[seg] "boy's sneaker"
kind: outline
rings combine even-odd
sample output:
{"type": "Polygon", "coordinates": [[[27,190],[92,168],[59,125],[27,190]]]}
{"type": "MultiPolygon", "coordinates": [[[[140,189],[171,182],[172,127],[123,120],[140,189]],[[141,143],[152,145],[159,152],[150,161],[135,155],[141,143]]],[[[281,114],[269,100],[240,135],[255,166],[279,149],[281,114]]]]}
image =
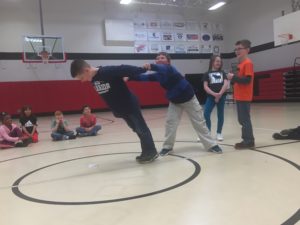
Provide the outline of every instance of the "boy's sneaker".
{"type": "Polygon", "coordinates": [[[159,154],[155,152],[156,153],[154,153],[150,155],[143,155],[145,156],[141,155],[136,157],[136,161],[139,163],[143,164],[153,162],[159,155],[159,154]]]}
{"type": "Polygon", "coordinates": [[[216,139],[219,141],[223,141],[224,139],[221,133],[217,133],[216,139]]]}
{"type": "Polygon", "coordinates": [[[76,139],[76,135],[72,134],[73,135],[69,135],[68,138],[69,139],[76,139]]]}
{"type": "Polygon", "coordinates": [[[173,152],[173,149],[167,149],[163,148],[160,152],[159,154],[160,156],[164,156],[168,155],[172,150],[173,152]]]}
{"type": "Polygon", "coordinates": [[[246,143],[242,141],[243,142],[237,143],[235,144],[234,148],[238,150],[247,149],[255,149],[255,145],[254,142],[248,143],[246,143]]]}
{"type": "Polygon", "coordinates": [[[222,149],[217,145],[214,146],[209,149],[210,152],[212,152],[220,154],[222,153],[222,149]]]}
{"type": "Polygon", "coordinates": [[[272,136],[273,138],[279,140],[288,139],[288,135],[284,135],[280,133],[274,133],[272,136]]]}
{"type": "Polygon", "coordinates": [[[76,137],[87,137],[88,135],[88,133],[78,133],[77,132],[76,137]]]}
{"type": "Polygon", "coordinates": [[[199,137],[197,137],[197,142],[201,142],[201,141],[199,137]]]}

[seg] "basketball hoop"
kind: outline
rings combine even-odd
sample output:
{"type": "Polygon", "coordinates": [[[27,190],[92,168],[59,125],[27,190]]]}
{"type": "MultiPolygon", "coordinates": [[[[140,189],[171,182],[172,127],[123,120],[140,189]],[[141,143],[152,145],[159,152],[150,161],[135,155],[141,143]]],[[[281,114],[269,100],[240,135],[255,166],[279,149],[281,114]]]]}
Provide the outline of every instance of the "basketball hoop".
{"type": "Polygon", "coordinates": [[[290,41],[291,40],[293,39],[293,35],[289,33],[285,33],[287,34],[279,34],[278,37],[280,39],[280,43],[281,45],[288,44],[290,41]]]}
{"type": "Polygon", "coordinates": [[[49,59],[49,58],[51,55],[48,51],[44,50],[40,52],[39,52],[38,56],[40,56],[42,60],[43,63],[46,64],[48,63],[49,59]]]}

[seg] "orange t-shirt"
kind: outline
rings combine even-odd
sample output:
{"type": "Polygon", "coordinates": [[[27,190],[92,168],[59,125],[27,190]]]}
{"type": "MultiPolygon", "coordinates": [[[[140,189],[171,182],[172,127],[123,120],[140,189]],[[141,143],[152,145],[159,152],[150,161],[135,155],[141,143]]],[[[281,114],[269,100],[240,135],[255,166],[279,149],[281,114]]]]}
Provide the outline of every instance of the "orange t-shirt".
{"type": "Polygon", "coordinates": [[[234,99],[240,101],[252,101],[253,95],[253,87],[254,75],[253,64],[251,60],[247,58],[247,59],[242,62],[238,65],[238,77],[242,77],[251,76],[251,82],[247,84],[234,83],[234,99]]]}

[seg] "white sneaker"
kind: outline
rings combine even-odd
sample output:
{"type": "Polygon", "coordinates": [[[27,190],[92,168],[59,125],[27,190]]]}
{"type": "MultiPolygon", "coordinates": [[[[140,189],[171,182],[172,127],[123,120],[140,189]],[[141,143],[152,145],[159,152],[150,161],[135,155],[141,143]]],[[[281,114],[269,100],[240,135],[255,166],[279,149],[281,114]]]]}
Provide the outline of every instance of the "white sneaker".
{"type": "Polygon", "coordinates": [[[217,133],[216,139],[219,141],[223,141],[224,139],[221,133],[217,133]]]}
{"type": "Polygon", "coordinates": [[[198,136],[197,141],[197,142],[201,142],[200,138],[198,136]]]}

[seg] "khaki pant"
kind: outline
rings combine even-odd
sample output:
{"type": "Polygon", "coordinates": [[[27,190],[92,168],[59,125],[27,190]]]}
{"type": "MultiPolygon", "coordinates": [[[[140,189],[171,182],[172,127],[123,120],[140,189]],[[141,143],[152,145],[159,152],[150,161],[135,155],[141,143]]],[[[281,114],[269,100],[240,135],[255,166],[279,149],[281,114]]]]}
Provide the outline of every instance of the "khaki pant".
{"type": "Polygon", "coordinates": [[[195,95],[192,99],[187,102],[179,104],[169,103],[166,122],[165,139],[163,144],[163,148],[168,149],[172,149],[174,145],[175,141],[177,128],[179,124],[183,111],[185,111],[191,121],[192,125],[205,148],[207,150],[216,145],[217,145],[216,141],[212,138],[206,124],[203,114],[203,110],[198,101],[195,95]]]}

